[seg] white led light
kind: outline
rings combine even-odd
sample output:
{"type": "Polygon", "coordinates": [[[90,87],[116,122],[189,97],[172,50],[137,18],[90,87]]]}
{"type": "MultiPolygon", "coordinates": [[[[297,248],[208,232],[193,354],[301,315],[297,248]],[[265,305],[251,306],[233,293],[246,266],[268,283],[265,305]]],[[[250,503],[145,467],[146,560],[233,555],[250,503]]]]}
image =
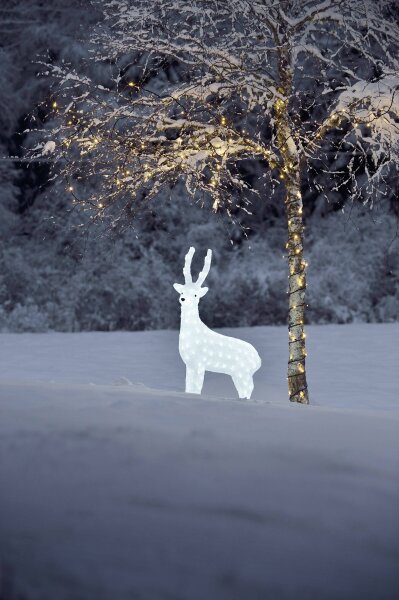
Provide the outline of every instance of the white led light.
{"type": "Polygon", "coordinates": [[[191,246],[185,258],[183,272],[186,283],[182,284],[175,283],[173,287],[180,294],[181,314],[181,323],[179,341],[179,353],[186,366],[186,382],[185,391],[189,393],[200,394],[202,390],[205,371],[209,371],[227,374],[231,376],[240,398],[250,398],[253,390],[253,374],[261,367],[261,360],[257,351],[252,345],[244,341],[214,332],[201,321],[198,310],[199,300],[207,293],[208,287],[201,287],[210,270],[212,251],[208,249],[203,268],[196,282],[192,282],[191,264],[195,249],[191,246]]]}

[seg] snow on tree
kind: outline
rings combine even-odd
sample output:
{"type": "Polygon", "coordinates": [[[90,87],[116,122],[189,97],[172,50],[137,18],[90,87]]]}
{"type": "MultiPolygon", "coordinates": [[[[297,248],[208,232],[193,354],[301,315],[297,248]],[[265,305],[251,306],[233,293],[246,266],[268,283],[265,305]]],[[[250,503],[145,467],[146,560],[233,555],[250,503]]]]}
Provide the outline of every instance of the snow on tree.
{"type": "Polygon", "coordinates": [[[250,158],[261,162],[267,180],[284,187],[288,237],[289,302],[288,317],[289,340],[288,385],[290,401],[309,403],[305,364],[305,314],[306,266],[303,249],[304,239],[302,191],[315,164],[319,170],[330,170],[333,189],[343,187],[350,196],[371,203],[384,191],[385,179],[396,168],[399,149],[399,77],[397,9],[391,1],[353,0],[194,0],[189,3],[183,0],[113,0],[104,3],[104,20],[92,37],[92,60],[109,67],[101,83],[94,77],[83,75],[62,63],[52,69],[60,84],[54,107],[57,117],[52,131],[32,151],[32,157],[51,152],[60,165],[75,202],[92,211],[92,218],[109,219],[112,226],[139,210],[163,188],[183,180],[190,195],[198,201],[210,202],[214,211],[224,210],[231,214],[235,206],[242,202],[241,193],[249,188],[239,164],[250,158]],[[179,64],[179,76],[163,82],[158,73],[179,64]]]}

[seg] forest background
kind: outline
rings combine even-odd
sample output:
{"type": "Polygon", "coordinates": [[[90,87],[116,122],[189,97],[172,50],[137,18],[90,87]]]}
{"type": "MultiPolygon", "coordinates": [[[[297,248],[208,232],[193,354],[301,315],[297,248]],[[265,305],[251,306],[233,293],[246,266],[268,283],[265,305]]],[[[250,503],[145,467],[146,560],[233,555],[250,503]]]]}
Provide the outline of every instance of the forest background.
{"type": "MultiPolygon", "coordinates": [[[[244,161],[241,167],[249,188],[233,215],[233,222],[223,214],[214,214],[189,200],[183,187],[168,189],[122,230],[114,231],[98,223],[93,224],[86,212],[75,210],[64,181],[49,179],[51,160],[31,162],[25,158],[25,148],[31,143],[32,127],[51,127],[55,100],[52,78],[41,76],[45,69],[40,62],[71,62],[80,73],[97,67],[100,81],[108,65],[93,66],[89,61],[88,32],[100,17],[88,2],[52,0],[6,0],[0,9],[0,329],[4,331],[35,331],[128,330],[178,328],[180,310],[172,284],[180,278],[184,254],[190,245],[196,246],[198,262],[207,247],[213,248],[214,256],[208,284],[211,292],[201,302],[202,318],[212,327],[282,324],[286,322],[287,275],[284,254],[286,238],[284,207],[279,191],[265,190],[258,196],[250,191],[260,191],[261,167],[255,160],[244,161]]],[[[397,320],[399,313],[399,244],[398,240],[399,184],[394,176],[387,187],[388,192],[373,202],[349,201],[350,191],[343,186],[334,191],[322,180],[330,175],[313,167],[303,194],[306,231],[306,256],[309,263],[307,300],[308,304],[307,321],[313,323],[386,322],[397,320]]],[[[152,75],[160,91],[170,82],[180,78],[179,65],[169,62],[152,75]]],[[[327,171],[345,170],[349,157],[342,155],[337,159],[332,156],[327,171]]]]}

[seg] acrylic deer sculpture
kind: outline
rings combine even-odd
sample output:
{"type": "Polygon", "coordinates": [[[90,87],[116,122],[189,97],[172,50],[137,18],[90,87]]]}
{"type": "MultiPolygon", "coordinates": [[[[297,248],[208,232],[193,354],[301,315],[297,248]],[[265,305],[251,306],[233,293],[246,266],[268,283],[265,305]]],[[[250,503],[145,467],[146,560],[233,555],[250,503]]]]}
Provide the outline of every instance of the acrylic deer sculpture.
{"type": "Polygon", "coordinates": [[[186,366],[186,384],[185,391],[189,393],[200,394],[202,389],[205,371],[209,371],[227,374],[231,376],[240,398],[250,398],[253,390],[253,374],[261,367],[261,359],[253,346],[244,341],[214,332],[201,321],[198,310],[199,300],[207,293],[208,287],[201,287],[210,270],[212,251],[208,249],[203,268],[198,277],[197,281],[193,282],[191,272],[191,264],[195,249],[191,246],[185,257],[183,272],[185,283],[181,284],[175,283],[173,287],[180,294],[181,314],[181,323],[179,341],[179,351],[182,359],[186,366]]]}

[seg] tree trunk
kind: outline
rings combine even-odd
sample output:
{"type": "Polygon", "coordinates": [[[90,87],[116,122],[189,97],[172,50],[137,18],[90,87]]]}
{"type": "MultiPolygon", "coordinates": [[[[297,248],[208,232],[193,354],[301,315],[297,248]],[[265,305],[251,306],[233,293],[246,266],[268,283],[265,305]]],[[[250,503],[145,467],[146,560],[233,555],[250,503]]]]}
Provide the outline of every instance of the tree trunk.
{"type": "Polygon", "coordinates": [[[306,335],[304,329],[305,311],[306,273],[306,264],[303,254],[303,214],[302,199],[300,189],[300,179],[299,170],[297,169],[285,176],[286,192],[286,197],[285,201],[288,224],[288,239],[287,243],[289,276],[289,286],[288,290],[289,298],[288,324],[289,336],[288,383],[288,391],[290,401],[309,405],[309,399],[306,375],[306,335]]]}
{"type": "Polygon", "coordinates": [[[294,125],[289,112],[289,100],[292,96],[293,68],[290,42],[283,36],[280,41],[276,30],[275,39],[278,49],[278,64],[280,84],[278,91],[280,95],[274,105],[275,122],[277,142],[282,160],[280,175],[285,184],[285,201],[287,220],[288,239],[286,247],[288,252],[289,282],[288,292],[289,296],[288,324],[289,336],[288,382],[288,391],[290,401],[309,405],[309,399],[306,375],[306,350],[304,324],[306,280],[306,264],[303,254],[303,208],[300,187],[300,155],[295,139],[294,125]]]}
{"type": "Polygon", "coordinates": [[[304,326],[306,279],[306,264],[303,254],[303,238],[304,234],[303,219],[303,208],[300,187],[300,158],[290,129],[287,108],[287,101],[277,100],[275,107],[277,130],[277,137],[283,164],[280,171],[280,177],[284,181],[286,194],[285,201],[287,221],[288,240],[286,246],[288,254],[289,280],[288,292],[289,296],[288,324],[289,334],[288,387],[290,401],[309,404],[309,399],[306,375],[306,350],[304,326]]]}

